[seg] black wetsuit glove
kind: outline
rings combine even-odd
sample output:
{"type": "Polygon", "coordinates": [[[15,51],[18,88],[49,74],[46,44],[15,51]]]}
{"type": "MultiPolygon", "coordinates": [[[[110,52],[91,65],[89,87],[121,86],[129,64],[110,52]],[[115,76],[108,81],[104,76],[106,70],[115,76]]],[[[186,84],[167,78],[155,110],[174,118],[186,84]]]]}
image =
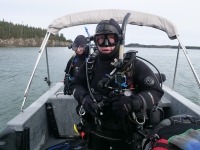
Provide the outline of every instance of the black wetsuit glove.
{"type": "Polygon", "coordinates": [[[139,111],[141,108],[143,104],[143,101],[139,98],[141,97],[133,95],[129,97],[127,96],[122,96],[116,97],[112,99],[112,109],[116,116],[121,117],[123,117],[127,115],[131,112],[135,111],[139,111]]]}
{"type": "Polygon", "coordinates": [[[86,95],[85,97],[84,95],[83,101],[82,99],[81,103],[86,112],[93,116],[94,118],[97,114],[95,110],[95,105],[91,97],[89,96],[91,95],[86,95]]]}

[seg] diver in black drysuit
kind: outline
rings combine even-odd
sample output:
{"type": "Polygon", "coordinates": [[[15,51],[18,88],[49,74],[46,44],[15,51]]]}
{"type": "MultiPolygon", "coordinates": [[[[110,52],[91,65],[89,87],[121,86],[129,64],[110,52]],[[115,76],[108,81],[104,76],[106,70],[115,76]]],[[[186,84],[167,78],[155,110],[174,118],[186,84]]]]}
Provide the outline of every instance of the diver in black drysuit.
{"type": "Polygon", "coordinates": [[[159,84],[154,74],[150,68],[144,63],[136,58],[132,61],[133,66],[127,71],[124,70],[124,73],[126,80],[123,78],[126,85],[122,88],[124,88],[126,92],[118,94],[115,94],[115,87],[119,87],[117,82],[113,80],[109,85],[109,88],[102,88],[101,83],[107,79],[107,74],[111,73],[115,67],[111,64],[114,60],[114,58],[119,58],[119,42],[121,31],[119,24],[113,19],[108,20],[104,20],[99,23],[96,28],[96,33],[94,36],[94,41],[98,49],[99,53],[95,59],[94,66],[92,70],[92,77],[93,78],[89,79],[90,83],[90,89],[98,103],[104,102],[104,106],[98,109],[97,105],[92,98],[88,89],[87,83],[86,68],[86,62],[81,66],[78,73],[75,77],[71,84],[70,88],[73,92],[73,95],[78,102],[77,112],[79,115],[80,109],[85,110],[86,114],[82,117],[89,123],[90,127],[90,132],[92,149],[97,150],[109,150],[111,146],[113,150],[129,150],[134,149],[134,142],[127,142],[127,138],[131,135],[126,134],[133,134],[136,129],[135,123],[130,120],[132,113],[140,114],[145,111],[146,112],[150,111],[153,107],[157,105],[163,94],[164,93],[159,84]],[[110,47],[111,51],[112,52],[108,52],[110,47]]]}
{"type": "Polygon", "coordinates": [[[75,55],[73,55],[67,63],[65,71],[64,82],[64,94],[67,95],[65,94],[71,95],[71,91],[69,89],[69,85],[73,79],[75,75],[78,71],[80,67],[84,62],[89,55],[89,46],[87,45],[87,41],[85,36],[83,35],[78,35],[75,39],[73,43],[71,48],[75,51],[75,55]]]}
{"type": "MultiPolygon", "coordinates": [[[[87,51],[83,53],[85,54],[80,55],[76,54],[76,56],[72,56],[68,62],[66,68],[65,67],[65,72],[66,74],[70,74],[71,77],[74,77],[77,72],[79,68],[85,61],[88,56],[88,50],[85,50],[87,51]]],[[[88,49],[88,47],[85,48],[88,49]]]]}

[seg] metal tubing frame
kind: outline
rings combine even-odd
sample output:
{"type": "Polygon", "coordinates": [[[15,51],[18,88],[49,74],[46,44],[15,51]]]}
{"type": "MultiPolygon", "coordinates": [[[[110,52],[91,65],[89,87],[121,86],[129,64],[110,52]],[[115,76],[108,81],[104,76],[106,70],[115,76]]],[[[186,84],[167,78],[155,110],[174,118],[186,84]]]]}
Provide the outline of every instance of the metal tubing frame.
{"type": "Polygon", "coordinates": [[[45,45],[45,50],[46,58],[47,72],[47,77],[48,75],[47,79],[47,83],[50,88],[51,83],[50,78],[49,67],[48,56],[47,47],[45,45]]]}
{"type": "Polygon", "coordinates": [[[29,81],[24,94],[24,98],[21,106],[21,112],[23,112],[23,108],[25,104],[28,94],[29,88],[30,90],[30,86],[32,82],[32,80],[34,75],[39,62],[43,52],[46,46],[46,45],[51,33],[47,32],[44,39],[39,51],[39,54],[37,59],[32,73],[29,81]]]}
{"type": "Polygon", "coordinates": [[[180,48],[180,44],[179,42],[178,48],[177,55],[175,68],[173,81],[172,90],[174,90],[175,82],[176,75],[178,63],[179,56],[180,48]]]}
{"type": "Polygon", "coordinates": [[[177,40],[179,41],[179,45],[180,44],[185,55],[189,64],[195,78],[198,86],[200,90],[200,81],[196,72],[192,64],[188,55],[187,56],[187,52],[186,48],[182,43],[179,37],[177,35],[177,40]]]}
{"type": "MultiPolygon", "coordinates": [[[[91,36],[87,28],[88,27],[84,27],[86,32],[88,36],[88,38],[91,38],[91,36]]],[[[89,46],[89,54],[91,54],[91,50],[92,46],[91,44],[91,40],[90,39],[89,46]]]]}

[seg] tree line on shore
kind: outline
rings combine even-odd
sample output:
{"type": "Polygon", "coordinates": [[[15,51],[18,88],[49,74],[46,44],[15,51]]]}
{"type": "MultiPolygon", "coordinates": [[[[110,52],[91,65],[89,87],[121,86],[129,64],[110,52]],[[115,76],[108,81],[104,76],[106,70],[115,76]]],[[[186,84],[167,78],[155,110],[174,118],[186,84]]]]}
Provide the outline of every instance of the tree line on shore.
{"type": "MultiPolygon", "coordinates": [[[[26,25],[19,24],[15,24],[11,22],[8,22],[4,20],[0,21],[0,47],[8,47],[12,46],[16,47],[21,46],[40,46],[45,35],[47,31],[48,30],[37,27],[33,27],[26,25]],[[34,43],[36,44],[31,44],[34,43]]],[[[70,40],[66,40],[66,39],[62,33],[58,35],[51,35],[49,39],[50,41],[48,44],[48,46],[66,46],[73,42],[70,38],[70,40]]],[[[144,45],[135,43],[131,43],[124,46],[129,47],[135,47],[154,48],[178,48],[178,46],[162,45],[144,45]]],[[[186,46],[186,48],[191,49],[200,49],[200,47],[194,46],[186,46]]]]}
{"type": "MultiPolygon", "coordinates": [[[[34,39],[32,38],[39,39],[44,38],[45,34],[46,34],[47,30],[37,27],[33,27],[26,25],[19,24],[15,24],[11,22],[8,22],[4,20],[0,21],[0,39],[6,41],[4,40],[17,39],[23,39],[21,40],[30,39],[34,39]]],[[[70,43],[73,41],[71,40],[66,40],[66,39],[62,33],[58,35],[52,35],[50,36],[50,40],[51,40],[70,43]]]]}
{"type": "MultiPolygon", "coordinates": [[[[131,44],[127,44],[126,47],[135,47],[150,48],[166,48],[177,49],[178,48],[178,44],[177,46],[171,45],[146,45],[135,43],[129,43],[131,44]]],[[[187,49],[200,49],[200,47],[198,46],[186,46],[187,49]]]]}

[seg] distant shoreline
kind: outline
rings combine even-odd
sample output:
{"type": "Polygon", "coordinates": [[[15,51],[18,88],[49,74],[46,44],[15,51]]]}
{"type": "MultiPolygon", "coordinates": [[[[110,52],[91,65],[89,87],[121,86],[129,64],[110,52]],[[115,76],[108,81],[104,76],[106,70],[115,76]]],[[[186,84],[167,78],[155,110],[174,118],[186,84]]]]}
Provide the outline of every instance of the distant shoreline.
{"type": "MultiPolygon", "coordinates": [[[[41,38],[37,38],[23,39],[21,38],[17,39],[11,38],[13,39],[0,39],[0,47],[40,47],[43,39],[41,38]]],[[[135,43],[131,43],[124,46],[127,47],[132,47],[149,48],[163,48],[178,49],[178,46],[168,45],[147,45],[135,43]]],[[[50,40],[47,46],[50,47],[67,47],[71,44],[70,42],[66,42],[55,40],[50,40]]],[[[200,51],[200,46],[186,46],[187,49],[199,49],[200,51]]]]}
{"type": "MultiPolygon", "coordinates": [[[[23,39],[25,38],[20,38],[14,39],[16,38],[12,38],[10,39],[0,39],[0,47],[40,47],[42,43],[43,39],[44,38],[29,38],[23,39]]],[[[47,44],[48,47],[63,47],[68,46],[72,43],[65,41],[53,40],[49,40],[47,44]]]]}
{"type": "MultiPolygon", "coordinates": [[[[125,47],[135,47],[150,48],[165,48],[178,49],[178,46],[168,45],[150,45],[136,44],[133,43],[125,45],[125,47]]],[[[199,49],[200,51],[200,46],[186,46],[187,49],[199,49]]]]}

